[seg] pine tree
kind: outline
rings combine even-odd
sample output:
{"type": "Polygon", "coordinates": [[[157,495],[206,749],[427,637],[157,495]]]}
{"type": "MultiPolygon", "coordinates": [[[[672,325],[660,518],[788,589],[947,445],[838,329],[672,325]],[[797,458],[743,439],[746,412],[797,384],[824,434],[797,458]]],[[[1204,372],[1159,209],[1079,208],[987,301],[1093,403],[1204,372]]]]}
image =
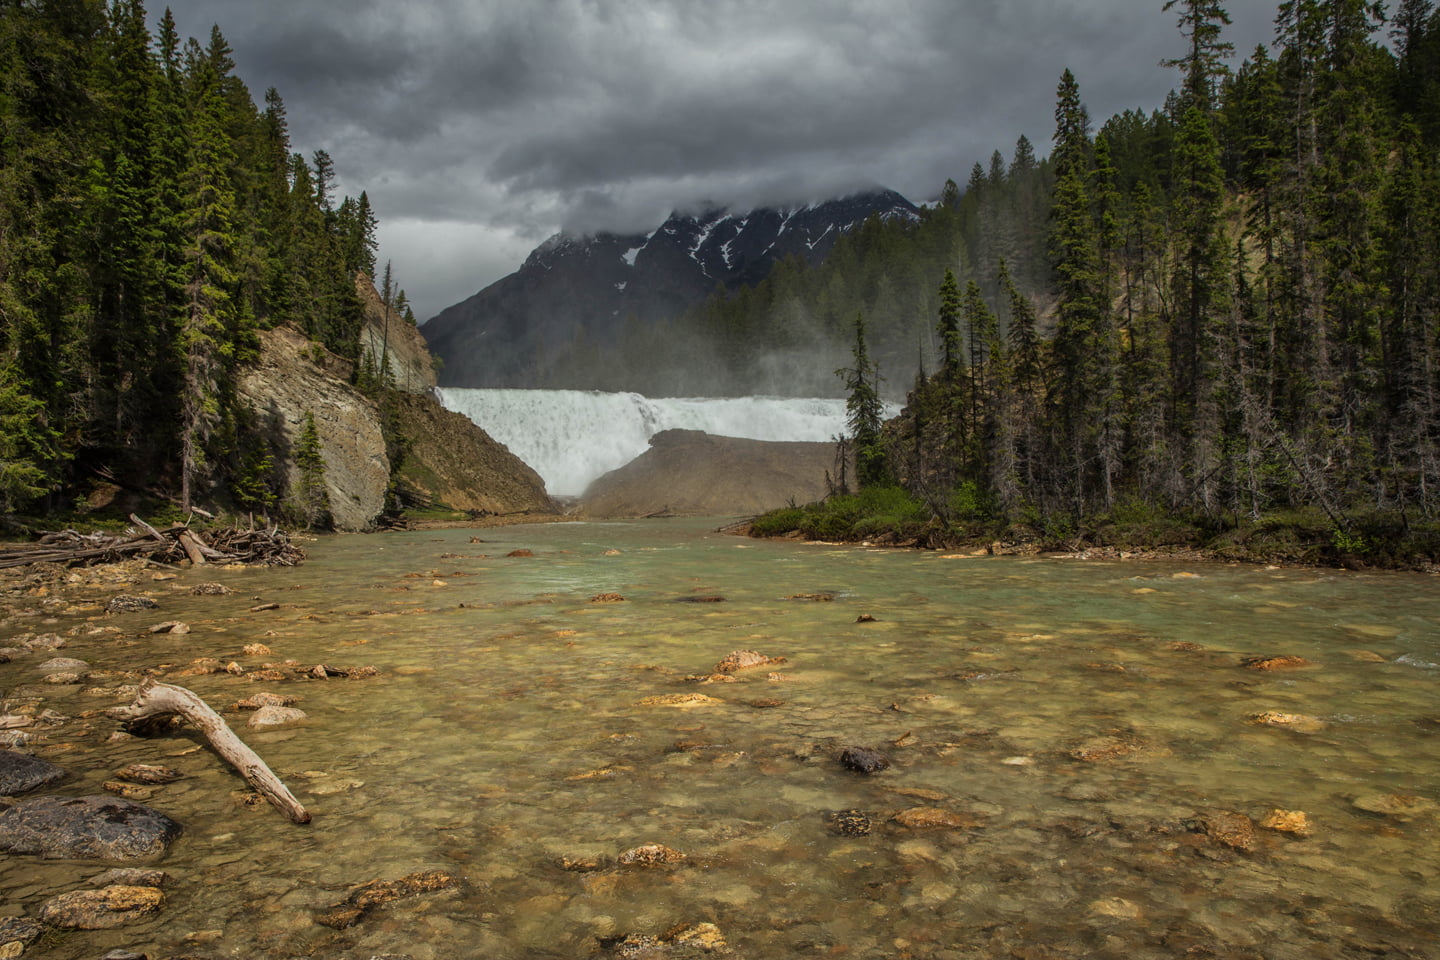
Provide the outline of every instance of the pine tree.
{"type": "Polygon", "coordinates": [[[847,394],[847,417],[854,460],[857,485],[862,488],[887,482],[888,473],[881,429],[883,421],[883,408],[878,389],[880,378],[876,367],[869,357],[866,341],[866,322],[863,314],[857,314],[854,323],[853,366],[835,371],[841,377],[847,394]]]}
{"type": "Polygon", "coordinates": [[[320,440],[312,411],[307,410],[296,445],[294,457],[298,473],[298,479],[293,496],[293,501],[300,520],[308,529],[325,529],[332,525],[331,509],[326,478],[326,469],[320,440]]]}

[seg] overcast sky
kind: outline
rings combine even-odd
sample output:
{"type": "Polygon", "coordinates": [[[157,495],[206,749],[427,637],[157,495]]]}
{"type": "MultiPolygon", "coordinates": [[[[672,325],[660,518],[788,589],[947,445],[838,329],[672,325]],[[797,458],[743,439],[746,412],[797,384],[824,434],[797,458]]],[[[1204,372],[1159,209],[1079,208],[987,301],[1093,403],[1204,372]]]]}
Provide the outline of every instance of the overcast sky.
{"type": "MultiPolygon", "coordinates": [[[[294,150],[330,152],[343,194],[366,190],[380,220],[380,263],[389,260],[422,321],[517,268],[531,249],[556,230],[644,230],[659,224],[671,209],[697,203],[805,202],[878,183],[919,202],[934,197],[948,176],[964,184],[972,164],[999,148],[1008,160],[1018,135],[1028,135],[1040,155],[1049,153],[1056,82],[1068,65],[1096,122],[1126,108],[1155,109],[1178,78],[1159,61],[1185,51],[1174,14],[1162,12],[1163,0],[408,0],[246,0],[173,0],[180,34],[205,40],[217,22],[257,103],[272,85],[286,102],[294,150]]],[[[1274,0],[1231,0],[1229,38],[1242,55],[1273,38],[1274,0]]]]}

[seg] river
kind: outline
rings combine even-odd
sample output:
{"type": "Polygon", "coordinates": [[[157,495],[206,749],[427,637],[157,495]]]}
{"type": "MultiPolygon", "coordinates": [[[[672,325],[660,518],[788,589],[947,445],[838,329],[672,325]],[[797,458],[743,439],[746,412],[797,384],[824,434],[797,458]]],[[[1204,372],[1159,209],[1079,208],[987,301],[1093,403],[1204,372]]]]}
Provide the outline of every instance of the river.
{"type": "MultiPolygon", "coordinates": [[[[147,953],[260,958],[693,956],[691,946],[602,946],[709,922],[738,957],[967,958],[1422,957],[1440,941],[1440,702],[1440,592],[1426,575],[977,556],[741,539],[713,532],[714,520],[515,526],[321,538],[298,569],[183,571],[175,581],[142,582],[161,609],[99,618],[122,633],[73,639],[63,653],[115,671],[215,657],[253,669],[271,658],[378,668],[373,679],[260,684],[225,674],[178,679],[220,709],[261,689],[298,696],[309,721],[277,732],[240,731],[314,814],[307,827],[240,803],[244,784],[190,734],[106,745],[107,720],[43,753],[72,771],[60,793],[95,794],[123,763],[167,763],[188,775],[147,800],[187,826],[160,866],[173,877],[158,918],[114,931],[72,932],[25,955],[93,960],[116,946],[147,953]],[[314,916],[360,883],[429,870],[457,875],[461,887],[380,906],[349,930],[318,926],[314,916]],[[688,682],[737,649],[786,659],[715,683],[688,682]],[[1233,813],[1261,822],[1274,809],[1306,813],[1309,837],[1265,828],[1216,830],[1233,813]],[[867,777],[836,759],[851,745],[879,751],[891,766],[867,777]],[[686,858],[650,867],[617,863],[621,853],[653,842],[686,858]],[[1245,657],[1302,657],[1309,665],[1267,672],[1240,665],[1245,657]],[[188,621],[190,635],[148,635],[145,627],[164,618],[188,621]],[[215,579],[235,589],[231,596],[193,597],[184,588],[215,579]],[[1312,718],[1281,727],[1251,721],[1266,711],[1312,718]],[[662,706],[650,698],[699,695],[714,700],[662,706]],[[240,656],[247,643],[266,643],[273,657],[240,656]]],[[[52,894],[82,887],[106,865],[5,857],[0,866],[6,912],[32,914],[52,894]]],[[[74,687],[48,705],[70,716],[121,701],[74,687]]],[[[35,660],[0,665],[9,698],[28,675],[35,660]]],[[[92,626],[61,615],[46,630],[92,626]]]]}

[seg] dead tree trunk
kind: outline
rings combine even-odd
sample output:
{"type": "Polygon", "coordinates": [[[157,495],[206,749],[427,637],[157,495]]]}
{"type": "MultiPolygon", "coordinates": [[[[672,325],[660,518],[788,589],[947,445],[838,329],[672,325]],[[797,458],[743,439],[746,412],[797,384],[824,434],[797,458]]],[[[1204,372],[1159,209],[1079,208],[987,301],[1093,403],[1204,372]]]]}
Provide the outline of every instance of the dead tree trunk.
{"type": "Polygon", "coordinates": [[[185,688],[146,680],[132,703],[108,710],[108,715],[115,719],[130,722],[171,715],[178,715],[188,721],[203,733],[213,749],[238,770],[251,786],[294,823],[301,824],[310,822],[310,815],[258,755],[231,730],[222,718],[197,695],[185,688]]]}

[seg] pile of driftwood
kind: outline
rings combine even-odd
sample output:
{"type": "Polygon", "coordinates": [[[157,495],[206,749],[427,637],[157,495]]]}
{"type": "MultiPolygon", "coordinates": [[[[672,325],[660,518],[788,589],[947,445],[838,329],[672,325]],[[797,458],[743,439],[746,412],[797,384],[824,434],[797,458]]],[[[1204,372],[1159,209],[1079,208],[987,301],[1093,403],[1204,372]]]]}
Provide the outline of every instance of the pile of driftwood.
{"type": "Polygon", "coordinates": [[[45,534],[32,544],[0,550],[0,568],[19,566],[38,562],[51,562],[66,565],[86,565],[138,558],[160,563],[172,563],[187,559],[195,564],[235,562],[276,566],[294,566],[304,560],[304,552],[277,528],[192,530],[188,524],[178,523],[160,531],[131,513],[134,531],[114,536],[100,533],[82,534],[69,529],[45,534]]]}

